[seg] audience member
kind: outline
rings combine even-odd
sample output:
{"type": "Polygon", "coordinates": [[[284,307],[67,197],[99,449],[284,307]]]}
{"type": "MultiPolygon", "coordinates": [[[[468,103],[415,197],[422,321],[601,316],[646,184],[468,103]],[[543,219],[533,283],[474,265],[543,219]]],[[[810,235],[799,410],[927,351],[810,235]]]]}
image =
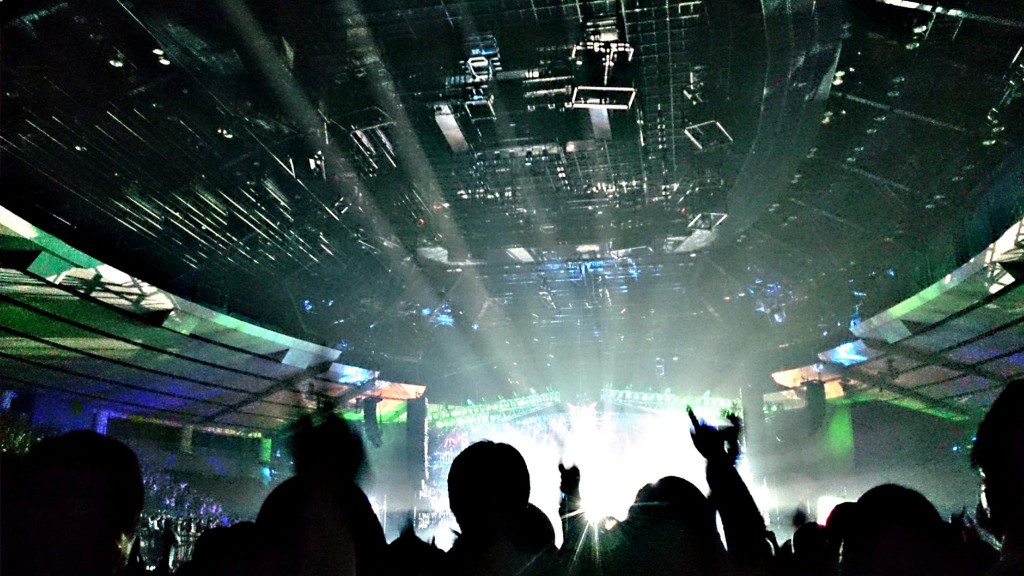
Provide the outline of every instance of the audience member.
{"type": "MultiPolygon", "coordinates": [[[[837,505],[823,527],[802,517],[791,540],[778,547],[735,467],[740,451],[741,420],[731,415],[729,426],[715,427],[702,422],[690,411],[693,444],[707,462],[708,497],[683,478],[668,476],[640,488],[626,518],[620,523],[593,522],[583,515],[580,468],[559,464],[563,545],[558,552],[554,527],[544,513],[530,502],[530,475],[521,453],[508,444],[483,441],[470,445],[453,460],[448,479],[450,507],[460,530],[448,554],[416,537],[411,519],[396,540],[387,546],[381,527],[356,479],[365,461],[362,440],[333,413],[301,419],[292,440],[296,474],[270,493],[255,521],[207,529],[196,542],[190,559],[175,572],[182,576],[366,575],[371,576],[562,576],[748,576],[999,576],[1024,574],[1024,428],[1017,415],[1024,412],[1024,384],[1009,384],[980,425],[971,458],[984,478],[979,523],[1002,542],[1001,553],[989,546],[971,518],[962,512],[947,522],[920,492],[886,483],[866,491],[857,501],[837,505]]],[[[136,534],[144,493],[136,454],[120,442],[92,432],[79,431],[40,441],[25,458],[2,455],[2,572],[19,576],[62,574],[137,576],[147,573],[136,534]]],[[[162,554],[154,574],[171,573],[170,553],[177,541],[171,522],[163,520],[162,554]]]]}
{"type": "Polygon", "coordinates": [[[416,535],[413,524],[412,519],[409,519],[399,536],[388,545],[388,570],[391,576],[432,576],[439,573],[445,557],[444,552],[432,544],[426,543],[416,535]]]}
{"type": "Polygon", "coordinates": [[[21,576],[75,574],[107,576],[121,574],[126,566],[143,504],[143,485],[138,459],[131,449],[115,439],[89,431],[76,431],[42,440],[31,449],[25,464],[23,489],[19,496],[23,500],[13,516],[2,519],[11,545],[7,548],[10,574],[21,576]]]}
{"type": "Polygon", "coordinates": [[[962,552],[949,525],[944,522],[935,507],[920,493],[908,488],[891,484],[884,484],[867,491],[857,502],[851,525],[842,545],[841,573],[845,576],[916,576],[956,575],[964,573],[962,552]]]}
{"type": "Polygon", "coordinates": [[[343,420],[329,413],[320,424],[314,425],[311,419],[301,420],[293,439],[292,451],[296,474],[276,488],[267,498],[259,512],[256,522],[262,540],[263,572],[269,575],[281,574],[308,576],[343,574],[376,575],[384,573],[385,541],[382,529],[365,495],[355,482],[365,460],[365,452],[360,438],[343,420]]]}
{"type": "Polygon", "coordinates": [[[492,574],[496,576],[544,572],[552,567],[554,551],[544,547],[548,537],[523,533],[541,525],[541,532],[553,531],[548,520],[540,513],[541,519],[529,507],[530,479],[526,463],[518,450],[507,444],[482,441],[469,446],[453,460],[448,478],[450,507],[460,528],[460,533],[446,559],[445,573],[459,575],[492,574]]]}
{"type": "Polygon", "coordinates": [[[1001,557],[991,574],[1000,576],[1024,574],[1024,422],[1021,418],[1024,413],[1024,380],[1017,380],[1007,384],[1003,391],[993,404],[978,429],[972,453],[972,461],[979,468],[982,475],[982,500],[979,515],[982,525],[1000,539],[1002,544],[1001,557]]]}

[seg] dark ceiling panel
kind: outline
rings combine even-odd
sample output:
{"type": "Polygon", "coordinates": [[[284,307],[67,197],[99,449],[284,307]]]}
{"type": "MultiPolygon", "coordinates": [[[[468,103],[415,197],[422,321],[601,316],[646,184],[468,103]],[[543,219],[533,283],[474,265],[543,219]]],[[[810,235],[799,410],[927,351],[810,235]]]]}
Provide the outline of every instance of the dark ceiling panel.
{"type": "Polygon", "coordinates": [[[961,406],[977,411],[985,409],[992,404],[999,395],[1004,386],[995,386],[995,387],[980,391],[960,397],[951,398],[950,400],[961,406]]]}
{"type": "Polygon", "coordinates": [[[945,398],[955,396],[963,396],[990,389],[996,384],[990,380],[976,376],[966,376],[935,384],[928,384],[915,388],[914,391],[935,398],[945,398]]]}
{"type": "Polygon", "coordinates": [[[981,367],[999,374],[1007,378],[1019,378],[1024,372],[1024,352],[1018,352],[1008,356],[990,361],[981,365],[981,367]]]}
{"type": "MultiPolygon", "coordinates": [[[[589,382],[645,387],[698,386],[730,363],[724,348],[785,357],[825,349],[849,336],[848,325],[916,292],[964,262],[962,231],[980,207],[999,206],[994,177],[1013,169],[1023,129],[1020,19],[1003,3],[970,4],[985,20],[871,2],[665,2],[649,0],[521,0],[451,3],[438,1],[89,3],[31,0],[5,9],[1,148],[7,207],[73,245],[172,293],[310,342],[342,350],[347,360],[423,381],[451,399],[589,382]]],[[[165,333],[152,342],[180,355],[277,379],[293,373],[291,365],[165,333]]],[[[981,311],[917,341],[926,351],[954,345],[961,334],[984,334],[991,324],[981,311]]],[[[228,326],[200,322],[190,334],[235,347],[254,343],[228,326]]],[[[288,349],[269,341],[253,353],[271,355],[288,349]]],[[[83,321],[93,328],[109,321],[108,310],[83,321]]],[[[58,316],[73,313],[63,303],[47,303],[58,316]]],[[[137,327],[126,326],[119,336],[136,339],[137,327]]]]}
{"type": "Polygon", "coordinates": [[[270,417],[252,414],[247,414],[235,412],[216,418],[215,424],[234,427],[239,427],[260,430],[264,430],[277,429],[286,424],[286,420],[270,417]]]}
{"type": "Polygon", "coordinates": [[[896,385],[914,388],[921,386],[940,381],[944,381],[959,375],[958,371],[940,366],[927,366],[903,373],[893,380],[896,385]]]}
{"type": "Polygon", "coordinates": [[[969,363],[978,363],[994,357],[1003,355],[1018,351],[1024,346],[1024,324],[1019,323],[982,339],[946,352],[947,356],[957,361],[969,363]]]}

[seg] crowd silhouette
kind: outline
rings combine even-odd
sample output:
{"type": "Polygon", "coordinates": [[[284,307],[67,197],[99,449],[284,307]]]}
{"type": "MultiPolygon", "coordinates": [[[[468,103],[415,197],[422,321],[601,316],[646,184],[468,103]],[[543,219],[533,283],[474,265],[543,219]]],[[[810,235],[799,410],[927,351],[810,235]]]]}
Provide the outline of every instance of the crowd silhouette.
{"type": "MultiPolygon", "coordinates": [[[[669,475],[640,487],[626,518],[613,524],[586,519],[579,487],[586,470],[559,464],[563,544],[557,548],[555,528],[542,511],[530,503],[531,479],[523,455],[512,445],[487,441],[473,443],[455,458],[448,477],[450,507],[460,530],[448,553],[418,538],[410,523],[390,545],[356,478],[366,459],[360,438],[338,417],[301,420],[292,441],[295,475],[278,486],[264,501],[256,520],[207,529],[196,542],[190,559],[175,570],[178,575],[333,576],[512,575],[701,576],[855,576],[900,575],[999,576],[1024,574],[1024,419],[1024,380],[1008,384],[978,428],[971,461],[981,473],[982,497],[975,515],[959,514],[947,521],[923,495],[909,487],[885,483],[868,490],[856,501],[838,505],[823,525],[801,519],[792,539],[779,545],[735,467],[740,451],[741,420],[731,415],[729,426],[709,426],[690,412],[693,444],[706,461],[708,496],[687,480],[669,475]]],[[[154,571],[141,562],[136,534],[143,505],[143,481],[137,456],[120,441],[92,432],[78,431],[40,441],[24,458],[3,455],[0,569],[4,575],[113,575],[170,574],[174,532],[165,535],[166,550],[154,571]]]]}

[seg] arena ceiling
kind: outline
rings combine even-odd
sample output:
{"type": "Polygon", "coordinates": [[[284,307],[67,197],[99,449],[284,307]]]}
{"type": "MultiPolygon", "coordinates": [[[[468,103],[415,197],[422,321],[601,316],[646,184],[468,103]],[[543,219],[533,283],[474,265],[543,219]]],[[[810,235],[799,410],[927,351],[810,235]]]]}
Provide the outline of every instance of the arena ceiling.
{"type": "Polygon", "coordinates": [[[5,390],[23,391],[89,403],[91,412],[111,417],[143,417],[178,426],[188,425],[212,432],[273,430],[326,402],[351,410],[370,397],[383,401],[403,401],[423,396],[424,386],[384,381],[377,372],[339,362],[340,351],[284,335],[183,300],[77,251],[0,207],[0,381],[5,390]]]}
{"type": "Polygon", "coordinates": [[[422,0],[254,1],[134,3],[118,0],[83,3],[34,0],[3,5],[1,150],[5,207],[71,245],[170,293],[341,352],[346,362],[379,370],[393,379],[427,383],[438,398],[487,397],[544,388],[586,392],[602,385],[699,389],[767,373],[763,363],[794,365],[851,337],[849,325],[921,290],[967,261],[1020,216],[1024,20],[1005,2],[805,1],[524,0],[445,2],[422,0]]]}

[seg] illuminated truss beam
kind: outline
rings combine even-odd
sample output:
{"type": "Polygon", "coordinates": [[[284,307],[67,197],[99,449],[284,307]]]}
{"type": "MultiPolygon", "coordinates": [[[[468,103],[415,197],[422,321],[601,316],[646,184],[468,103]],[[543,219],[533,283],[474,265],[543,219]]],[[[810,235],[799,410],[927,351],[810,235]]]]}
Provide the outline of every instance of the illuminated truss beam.
{"type": "Polygon", "coordinates": [[[969,132],[966,128],[933,118],[919,114],[883,103],[832,89],[831,94],[839,98],[851,101],[905,117],[962,133],[969,132]]]}
{"type": "Polygon", "coordinates": [[[283,390],[292,390],[301,382],[317,375],[330,369],[332,362],[324,361],[310,366],[294,375],[285,378],[257,394],[251,395],[236,403],[222,409],[201,420],[199,424],[207,424],[214,423],[218,418],[239,410],[283,390]]]}
{"type": "Polygon", "coordinates": [[[445,428],[466,426],[472,424],[507,421],[544,410],[560,403],[560,396],[557,392],[553,391],[545,393],[507,399],[476,405],[462,406],[428,405],[428,419],[432,427],[445,428]]]}
{"type": "Polygon", "coordinates": [[[960,419],[971,416],[970,413],[959,407],[904,387],[890,383],[886,378],[875,375],[854,366],[847,367],[837,363],[826,363],[826,368],[847,378],[895,395],[899,397],[904,397],[930,407],[954,419],[960,419]]]}
{"type": "MultiPolygon", "coordinates": [[[[945,356],[940,352],[930,352],[916,349],[900,343],[890,344],[882,340],[874,339],[864,339],[865,343],[871,348],[907,358],[933,366],[938,366],[984,378],[1003,385],[1007,382],[1007,378],[998,373],[954,360],[945,356]]],[[[986,337],[1020,322],[1022,320],[1018,319],[1008,324],[996,328],[981,335],[977,339],[986,337]]],[[[961,346],[958,342],[953,348],[961,346]]]]}
{"type": "Polygon", "coordinates": [[[905,0],[877,0],[881,3],[899,7],[917,10],[925,12],[950,16],[959,18],[979,21],[992,24],[1020,29],[1024,29],[1024,21],[996,17],[973,13],[957,9],[951,9],[936,5],[931,5],[905,0]]]}

